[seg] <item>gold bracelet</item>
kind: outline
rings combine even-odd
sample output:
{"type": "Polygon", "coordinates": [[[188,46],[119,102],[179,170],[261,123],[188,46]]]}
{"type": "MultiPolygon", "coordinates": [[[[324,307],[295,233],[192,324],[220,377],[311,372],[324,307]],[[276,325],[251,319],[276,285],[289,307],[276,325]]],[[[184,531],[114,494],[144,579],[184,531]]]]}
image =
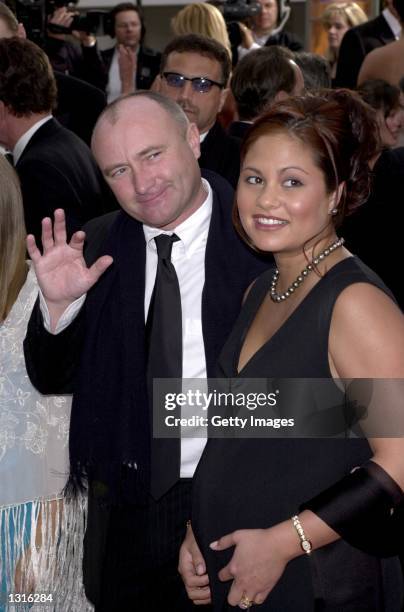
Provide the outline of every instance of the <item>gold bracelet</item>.
{"type": "Polygon", "coordinates": [[[294,527],[299,537],[300,541],[300,545],[302,549],[305,553],[309,555],[312,551],[312,544],[310,540],[306,536],[298,516],[296,515],[291,518],[294,527]]]}

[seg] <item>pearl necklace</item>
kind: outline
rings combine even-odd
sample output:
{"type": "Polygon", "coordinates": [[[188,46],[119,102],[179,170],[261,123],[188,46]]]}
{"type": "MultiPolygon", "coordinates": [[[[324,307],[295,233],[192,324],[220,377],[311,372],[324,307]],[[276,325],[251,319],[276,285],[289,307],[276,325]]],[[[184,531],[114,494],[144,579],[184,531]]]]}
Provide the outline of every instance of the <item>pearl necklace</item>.
{"type": "Polygon", "coordinates": [[[273,301],[278,303],[283,301],[290,297],[294,292],[303,282],[308,275],[314,268],[318,264],[334,251],[344,244],[344,238],[339,238],[325,249],[304,268],[293,283],[289,286],[287,290],[281,294],[277,294],[276,287],[279,276],[279,271],[277,268],[275,271],[272,278],[270,290],[270,296],[273,301]]]}

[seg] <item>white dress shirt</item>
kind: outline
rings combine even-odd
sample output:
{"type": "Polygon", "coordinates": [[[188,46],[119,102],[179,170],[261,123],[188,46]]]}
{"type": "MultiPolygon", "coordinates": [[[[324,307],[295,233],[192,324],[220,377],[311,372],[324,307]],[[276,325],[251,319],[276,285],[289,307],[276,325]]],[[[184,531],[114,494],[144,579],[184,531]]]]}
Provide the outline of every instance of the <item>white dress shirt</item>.
{"type": "Polygon", "coordinates": [[[396,18],[388,8],[385,8],[382,12],[383,17],[385,18],[397,41],[400,38],[401,34],[401,25],[397,18],[396,18]]]}
{"type": "MultiPolygon", "coordinates": [[[[143,229],[146,242],[146,259],[144,309],[146,321],[157,270],[157,252],[154,238],[162,233],[169,234],[175,233],[180,240],[173,244],[171,260],[177,273],[181,297],[183,345],[183,379],[207,378],[205,352],[202,330],[202,295],[205,279],[205,253],[213,202],[212,190],[208,182],[202,178],[206,198],[200,207],[188,218],[173,230],[167,232],[144,225],[143,229]]],[[[181,459],[180,476],[184,478],[192,477],[205,446],[207,433],[205,427],[195,428],[192,433],[195,437],[190,437],[190,428],[187,426],[187,437],[181,437],[181,459]]],[[[85,299],[85,294],[69,306],[60,319],[54,333],[59,333],[69,325],[79,311],[85,299]]],[[[40,295],[41,310],[43,315],[45,328],[50,332],[50,320],[49,313],[42,295],[40,295]]],[[[186,379],[182,388],[186,390],[186,379]]]]}

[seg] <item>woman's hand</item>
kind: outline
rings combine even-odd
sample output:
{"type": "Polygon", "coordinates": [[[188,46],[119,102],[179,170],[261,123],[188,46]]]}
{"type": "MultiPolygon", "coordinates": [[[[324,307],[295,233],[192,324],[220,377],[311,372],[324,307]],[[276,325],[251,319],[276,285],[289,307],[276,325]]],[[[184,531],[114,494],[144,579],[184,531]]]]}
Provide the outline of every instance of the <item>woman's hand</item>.
{"type": "Polygon", "coordinates": [[[205,605],[211,603],[211,597],[209,583],[209,579],[206,570],[206,565],[194,536],[191,525],[188,525],[185,539],[181,547],[179,555],[179,563],[178,570],[183,580],[188,595],[195,605],[205,605]]]}
{"type": "Polygon", "coordinates": [[[246,599],[257,604],[263,603],[282,575],[287,564],[290,560],[301,553],[297,536],[293,531],[293,527],[290,520],[267,529],[238,530],[222,537],[210,545],[214,551],[224,550],[232,546],[236,547],[230,561],[219,573],[219,580],[224,581],[233,580],[228,599],[229,605],[236,606],[246,599]]]}

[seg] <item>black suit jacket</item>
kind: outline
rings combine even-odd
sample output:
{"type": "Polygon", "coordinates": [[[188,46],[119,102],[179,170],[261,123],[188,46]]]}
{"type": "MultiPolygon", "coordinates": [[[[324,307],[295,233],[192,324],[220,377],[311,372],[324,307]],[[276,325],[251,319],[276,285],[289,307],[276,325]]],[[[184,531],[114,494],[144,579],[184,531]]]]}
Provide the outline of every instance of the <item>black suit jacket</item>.
{"type": "Polygon", "coordinates": [[[404,192],[404,146],[394,149],[384,151],[377,161],[373,169],[373,181],[369,199],[352,214],[344,219],[340,234],[346,239],[347,248],[360,258],[367,265],[377,273],[392,292],[402,310],[404,311],[404,287],[401,275],[391,262],[401,260],[402,231],[404,220],[404,209],[402,205],[402,200],[404,192]]]}
{"type": "Polygon", "coordinates": [[[335,87],[346,87],[352,89],[356,88],[359,72],[364,59],[367,54],[374,49],[389,43],[395,40],[394,34],[383,15],[380,15],[374,19],[348,30],[344,36],[340,47],[335,82],[335,87]]]}
{"type": "MultiPolygon", "coordinates": [[[[114,47],[101,51],[99,51],[96,45],[92,47],[83,47],[82,70],[82,78],[105,91],[108,83],[108,75],[115,49],[114,47]]],[[[136,89],[149,89],[158,73],[160,68],[161,54],[153,50],[141,45],[137,56],[136,85],[136,89]]]]}
{"type": "Polygon", "coordinates": [[[264,46],[283,46],[288,48],[292,51],[296,52],[303,51],[304,47],[302,43],[298,37],[290,32],[283,30],[273,35],[270,35],[266,41],[264,46]]]}
{"type": "Polygon", "coordinates": [[[230,136],[242,140],[247,132],[251,126],[251,122],[241,121],[235,121],[231,123],[228,127],[227,131],[230,136]]]}
{"type": "Polygon", "coordinates": [[[57,84],[58,94],[57,107],[53,114],[61,124],[75,133],[90,146],[92,133],[96,122],[100,114],[106,105],[106,96],[104,92],[98,88],[82,80],[60,72],[55,71],[54,73],[57,84]]]}
{"type": "Polygon", "coordinates": [[[23,197],[24,211],[27,232],[34,234],[39,244],[41,232],[41,222],[44,217],[51,216],[56,208],[64,208],[66,216],[68,235],[81,228],[87,221],[116,207],[114,199],[99,170],[88,146],[74,133],[60,125],[57,120],[52,118],[38,129],[28,143],[16,165],[16,170],[20,179],[23,197]]]}
{"type": "Polygon", "coordinates": [[[201,155],[199,159],[199,164],[201,168],[211,170],[223,177],[234,187],[236,187],[240,171],[240,140],[227,134],[217,120],[201,144],[201,155]]]}

